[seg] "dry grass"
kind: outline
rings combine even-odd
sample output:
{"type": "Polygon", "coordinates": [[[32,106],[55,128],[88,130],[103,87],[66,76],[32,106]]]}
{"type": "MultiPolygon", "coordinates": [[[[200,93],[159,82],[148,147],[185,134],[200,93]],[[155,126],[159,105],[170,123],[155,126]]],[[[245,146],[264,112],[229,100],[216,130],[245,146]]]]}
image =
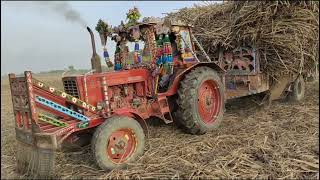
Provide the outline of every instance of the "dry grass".
{"type": "MultiPolygon", "coordinates": [[[[124,179],[157,178],[182,178],[186,179],[209,178],[282,178],[290,179],[297,178],[315,179],[319,170],[319,151],[318,147],[319,127],[319,83],[307,84],[307,98],[301,103],[274,102],[270,108],[259,107],[252,102],[252,97],[237,99],[227,104],[227,111],[220,128],[213,132],[198,136],[186,134],[173,125],[166,125],[155,120],[149,123],[149,136],[144,156],[126,169],[107,172],[99,170],[93,160],[89,146],[78,152],[66,152],[58,154],[57,168],[61,179],[79,178],[97,178],[101,179],[112,178],[124,179]]],[[[1,123],[1,178],[24,178],[15,172],[15,148],[14,125],[8,80],[1,80],[1,123]]],[[[53,85],[62,87],[58,77],[44,77],[40,79],[53,85]]]]}
{"type": "Polygon", "coordinates": [[[267,73],[272,77],[276,79],[284,73],[308,72],[314,68],[314,64],[318,62],[319,50],[319,1],[305,1],[301,0],[293,1],[239,1],[222,3],[218,4],[210,3],[208,5],[198,6],[191,8],[184,8],[177,12],[169,14],[168,17],[186,22],[194,25],[193,32],[213,61],[218,59],[219,50],[232,50],[240,46],[250,45],[256,47],[261,56],[263,72],[267,73]]]}

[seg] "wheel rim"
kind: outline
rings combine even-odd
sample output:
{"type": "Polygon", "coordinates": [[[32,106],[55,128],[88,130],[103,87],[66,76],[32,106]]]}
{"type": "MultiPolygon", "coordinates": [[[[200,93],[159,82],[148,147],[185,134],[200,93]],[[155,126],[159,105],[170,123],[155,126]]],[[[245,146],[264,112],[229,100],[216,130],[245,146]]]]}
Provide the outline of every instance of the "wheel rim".
{"type": "Polygon", "coordinates": [[[131,157],[135,150],[137,145],[136,144],[137,140],[136,142],[135,134],[129,129],[120,129],[118,130],[113,132],[108,140],[107,147],[106,151],[108,156],[113,162],[118,163],[122,163],[128,159],[130,157],[131,157]]]}
{"type": "Polygon", "coordinates": [[[221,99],[219,90],[218,86],[216,82],[212,80],[205,80],[201,85],[198,92],[198,111],[201,118],[204,123],[208,124],[212,124],[216,119],[219,113],[221,105],[221,99]]]}

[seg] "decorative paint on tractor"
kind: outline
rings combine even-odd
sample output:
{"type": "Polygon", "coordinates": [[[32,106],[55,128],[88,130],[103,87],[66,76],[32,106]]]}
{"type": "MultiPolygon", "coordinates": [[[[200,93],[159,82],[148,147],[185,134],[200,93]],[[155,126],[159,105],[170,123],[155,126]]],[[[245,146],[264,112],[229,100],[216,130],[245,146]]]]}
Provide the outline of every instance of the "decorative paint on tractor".
{"type": "Polygon", "coordinates": [[[103,89],[104,95],[105,104],[106,108],[105,106],[107,113],[108,117],[109,115],[110,117],[111,113],[109,102],[108,89],[107,80],[106,82],[106,78],[104,75],[102,82],[103,89]]]}
{"type": "Polygon", "coordinates": [[[36,96],[36,101],[53,109],[63,113],[67,115],[75,118],[81,121],[85,121],[86,122],[90,120],[89,118],[81,114],[71,110],[72,109],[69,109],[45,98],[38,96],[36,96]]]}
{"type": "Polygon", "coordinates": [[[71,102],[77,105],[81,106],[86,109],[93,112],[97,109],[92,105],[90,104],[86,104],[86,106],[83,106],[83,105],[85,102],[67,93],[54,88],[38,80],[33,78],[32,80],[33,84],[40,88],[48,91],[63,98],[64,98],[70,102],[71,102]]]}
{"type": "Polygon", "coordinates": [[[32,81],[32,76],[30,71],[26,71],[25,73],[27,84],[27,86],[29,94],[28,93],[29,100],[29,104],[31,112],[31,118],[34,122],[38,123],[37,118],[37,114],[36,110],[35,101],[33,90],[32,81]]]}
{"type": "Polygon", "coordinates": [[[52,117],[48,116],[44,114],[39,113],[38,115],[38,119],[40,120],[59,127],[65,127],[69,125],[65,122],[61,121],[59,121],[59,120],[52,117]]]}

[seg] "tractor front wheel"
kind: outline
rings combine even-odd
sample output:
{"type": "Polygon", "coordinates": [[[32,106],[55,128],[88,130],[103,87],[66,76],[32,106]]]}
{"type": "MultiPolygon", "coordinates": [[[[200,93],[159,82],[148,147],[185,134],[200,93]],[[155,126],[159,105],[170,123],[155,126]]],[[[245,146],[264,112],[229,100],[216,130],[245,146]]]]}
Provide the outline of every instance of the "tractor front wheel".
{"type": "Polygon", "coordinates": [[[119,116],[115,116],[108,119],[102,124],[98,127],[93,136],[92,143],[92,148],[93,152],[96,162],[101,169],[107,170],[111,170],[117,168],[121,168],[126,167],[127,163],[132,162],[139,156],[143,154],[144,150],[145,141],[145,137],[143,129],[137,121],[129,117],[119,116]]]}
{"type": "Polygon", "coordinates": [[[175,116],[178,118],[179,124],[183,125],[188,132],[192,134],[203,134],[210,130],[217,128],[219,124],[223,117],[224,109],[224,88],[219,76],[213,69],[206,67],[199,67],[196,68],[186,75],[185,79],[181,83],[178,92],[179,97],[177,102],[179,107],[177,112],[175,116]]]}

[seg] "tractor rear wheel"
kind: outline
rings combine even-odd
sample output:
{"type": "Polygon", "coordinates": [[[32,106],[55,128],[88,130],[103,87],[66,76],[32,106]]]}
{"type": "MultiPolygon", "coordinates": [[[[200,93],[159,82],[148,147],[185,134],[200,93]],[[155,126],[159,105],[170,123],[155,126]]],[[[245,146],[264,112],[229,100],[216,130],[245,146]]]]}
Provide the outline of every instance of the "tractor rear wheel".
{"type": "Polygon", "coordinates": [[[97,128],[93,136],[92,143],[92,149],[96,162],[101,169],[107,170],[111,170],[117,168],[121,168],[126,167],[127,163],[132,162],[139,156],[143,154],[144,150],[145,141],[145,137],[143,129],[137,121],[129,117],[121,116],[115,116],[108,119],[102,124],[97,128]]]}
{"type": "Polygon", "coordinates": [[[291,100],[296,101],[300,101],[304,99],[305,93],[305,82],[302,76],[300,76],[294,81],[292,91],[289,95],[291,100]]]}
{"type": "Polygon", "coordinates": [[[179,107],[177,112],[175,116],[179,122],[189,133],[194,134],[203,134],[210,130],[216,128],[220,123],[223,117],[224,109],[224,88],[219,76],[213,69],[206,67],[200,67],[196,68],[186,75],[185,79],[181,83],[178,92],[179,97],[178,98],[177,103],[179,107]]]}

